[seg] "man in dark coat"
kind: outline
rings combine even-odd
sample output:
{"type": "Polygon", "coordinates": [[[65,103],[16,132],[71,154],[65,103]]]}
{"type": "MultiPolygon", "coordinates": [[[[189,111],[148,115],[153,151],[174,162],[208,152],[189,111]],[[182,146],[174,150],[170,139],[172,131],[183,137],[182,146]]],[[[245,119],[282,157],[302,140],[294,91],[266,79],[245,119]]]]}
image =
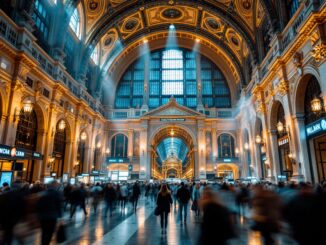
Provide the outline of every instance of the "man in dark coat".
{"type": "Polygon", "coordinates": [[[133,186],[132,193],[132,197],[133,207],[134,211],[136,211],[139,197],[141,193],[141,192],[138,182],[134,182],[136,183],[133,186]]]}
{"type": "Polygon", "coordinates": [[[179,218],[182,225],[182,221],[184,221],[184,223],[186,223],[187,213],[187,209],[190,198],[191,197],[189,189],[185,186],[183,182],[181,182],[181,187],[178,189],[177,194],[176,196],[179,203],[179,218]],[[181,214],[184,213],[184,215],[181,214]],[[185,217],[182,217],[183,216],[185,217]]]}

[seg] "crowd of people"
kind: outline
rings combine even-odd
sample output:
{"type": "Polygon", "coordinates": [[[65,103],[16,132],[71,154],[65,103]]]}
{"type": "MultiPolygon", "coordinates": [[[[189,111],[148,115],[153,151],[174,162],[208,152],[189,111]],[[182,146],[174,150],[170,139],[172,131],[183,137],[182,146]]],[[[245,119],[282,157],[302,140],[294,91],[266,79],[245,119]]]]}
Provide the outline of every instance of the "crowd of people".
{"type": "Polygon", "coordinates": [[[260,233],[266,245],[276,244],[275,237],[279,234],[289,234],[299,245],[318,244],[326,244],[326,183],[313,186],[309,183],[278,183],[278,185],[270,183],[258,183],[254,185],[238,183],[233,184],[219,183],[209,184],[196,182],[192,183],[169,184],[164,182],[148,183],[99,183],[88,185],[81,183],[75,185],[61,184],[55,181],[49,184],[36,183],[30,184],[17,181],[10,186],[4,182],[0,194],[0,229],[2,233],[0,244],[12,244],[14,237],[20,244],[24,244],[24,239],[29,235],[31,230],[40,228],[42,245],[49,244],[58,226],[64,224],[63,213],[69,213],[70,222],[78,208],[83,210],[85,218],[89,217],[88,209],[97,216],[99,204],[103,202],[105,207],[101,213],[105,219],[109,214],[110,218],[117,209],[124,210],[129,202],[133,212],[137,212],[138,201],[142,194],[146,201],[153,205],[155,215],[159,216],[162,236],[166,234],[171,207],[178,211],[178,221],[181,226],[185,226],[190,222],[187,215],[190,208],[195,218],[201,223],[198,244],[226,244],[228,240],[237,238],[241,226],[241,220],[245,220],[249,228],[260,233]],[[88,204],[91,208],[87,209],[88,204]]]}

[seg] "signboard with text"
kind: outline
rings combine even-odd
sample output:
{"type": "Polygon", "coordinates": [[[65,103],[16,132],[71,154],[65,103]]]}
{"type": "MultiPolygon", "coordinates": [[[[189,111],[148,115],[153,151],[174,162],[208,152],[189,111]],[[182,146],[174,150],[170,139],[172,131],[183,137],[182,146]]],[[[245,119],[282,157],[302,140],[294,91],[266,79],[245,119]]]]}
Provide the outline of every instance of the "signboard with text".
{"type": "Polygon", "coordinates": [[[326,119],[324,118],[319,120],[318,120],[306,126],[306,133],[308,138],[313,137],[321,133],[326,132],[326,119]]]}

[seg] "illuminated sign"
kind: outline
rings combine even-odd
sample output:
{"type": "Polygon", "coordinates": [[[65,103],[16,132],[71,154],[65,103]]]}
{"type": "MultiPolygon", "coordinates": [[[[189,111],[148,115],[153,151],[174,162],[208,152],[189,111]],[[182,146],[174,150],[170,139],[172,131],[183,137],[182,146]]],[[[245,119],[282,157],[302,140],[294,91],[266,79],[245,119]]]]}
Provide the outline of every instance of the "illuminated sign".
{"type": "Polygon", "coordinates": [[[278,140],[278,145],[281,146],[289,143],[289,139],[286,135],[286,137],[284,137],[278,140]]]}
{"type": "Polygon", "coordinates": [[[231,159],[229,158],[224,158],[223,161],[226,162],[231,162],[231,159]]]}
{"type": "Polygon", "coordinates": [[[9,156],[11,151],[10,150],[9,148],[2,146],[0,148],[0,154],[7,155],[9,156]]]}
{"type": "Polygon", "coordinates": [[[326,132],[326,119],[321,119],[317,121],[310,124],[306,126],[306,132],[308,137],[309,137],[313,136],[321,132],[326,132]]]}
{"type": "Polygon", "coordinates": [[[184,122],[185,120],[185,118],[161,118],[160,121],[165,122],[184,122]]]}
{"type": "Polygon", "coordinates": [[[129,162],[129,159],[127,158],[109,158],[108,161],[110,163],[124,163],[129,162]]]}

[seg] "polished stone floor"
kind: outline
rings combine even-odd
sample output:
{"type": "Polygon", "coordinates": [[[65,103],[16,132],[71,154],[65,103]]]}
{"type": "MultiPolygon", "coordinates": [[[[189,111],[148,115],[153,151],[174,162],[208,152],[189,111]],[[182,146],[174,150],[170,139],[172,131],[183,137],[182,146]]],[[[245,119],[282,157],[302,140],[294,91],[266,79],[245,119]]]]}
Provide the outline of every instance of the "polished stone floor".
{"type": "MultiPolygon", "coordinates": [[[[88,207],[89,216],[85,217],[82,211],[78,210],[74,218],[70,221],[68,212],[66,212],[64,218],[67,223],[67,234],[68,240],[62,244],[83,245],[124,245],[122,244],[132,245],[136,244],[143,245],[148,245],[175,244],[186,245],[197,244],[196,242],[200,227],[200,220],[194,216],[194,214],[188,209],[188,221],[186,225],[181,225],[178,220],[178,208],[173,208],[169,216],[169,223],[166,235],[161,235],[161,231],[160,227],[159,218],[153,214],[154,208],[154,204],[141,198],[137,211],[133,212],[130,203],[125,209],[117,208],[112,216],[104,217],[102,213],[104,204],[101,205],[97,214],[96,214],[88,207]]],[[[263,244],[259,235],[253,232],[248,229],[249,223],[242,217],[238,220],[239,224],[239,237],[229,242],[230,245],[261,245],[263,244]]],[[[40,244],[40,233],[37,229],[27,240],[24,244],[40,244]]],[[[288,237],[282,235],[277,238],[277,245],[295,245],[288,237]]]]}

